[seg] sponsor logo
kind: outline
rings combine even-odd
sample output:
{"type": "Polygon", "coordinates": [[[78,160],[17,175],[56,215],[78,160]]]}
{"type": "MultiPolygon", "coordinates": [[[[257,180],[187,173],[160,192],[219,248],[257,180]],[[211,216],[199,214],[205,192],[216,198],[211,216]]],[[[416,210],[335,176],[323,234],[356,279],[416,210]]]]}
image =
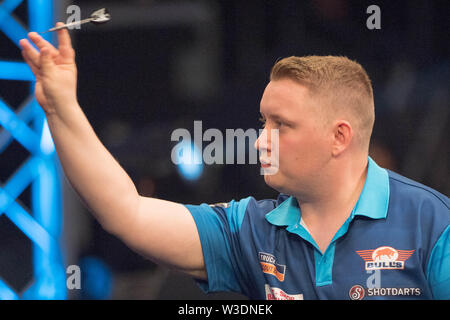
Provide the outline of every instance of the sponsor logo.
{"type": "Polygon", "coordinates": [[[262,252],[259,252],[259,257],[260,263],[262,270],[264,273],[274,275],[280,282],[284,281],[286,267],[285,265],[277,264],[276,259],[274,255],[262,252]]]}
{"type": "Polygon", "coordinates": [[[288,294],[281,289],[275,287],[271,287],[267,284],[265,284],[265,288],[266,300],[303,300],[303,294],[288,294]]]}
{"type": "Polygon", "coordinates": [[[405,261],[413,254],[415,250],[398,250],[388,246],[383,246],[376,249],[368,250],[360,250],[355,252],[365,261],[365,270],[380,270],[384,269],[388,270],[395,269],[404,269],[405,261]]]}
{"type": "Polygon", "coordinates": [[[354,285],[349,291],[349,296],[351,300],[361,300],[364,298],[365,294],[365,290],[362,286],[358,285],[354,285]]]}
{"type": "Polygon", "coordinates": [[[359,285],[353,285],[349,291],[349,295],[350,299],[355,300],[361,300],[365,297],[386,296],[390,296],[394,297],[399,296],[418,296],[422,293],[420,288],[364,288],[359,285]]]}

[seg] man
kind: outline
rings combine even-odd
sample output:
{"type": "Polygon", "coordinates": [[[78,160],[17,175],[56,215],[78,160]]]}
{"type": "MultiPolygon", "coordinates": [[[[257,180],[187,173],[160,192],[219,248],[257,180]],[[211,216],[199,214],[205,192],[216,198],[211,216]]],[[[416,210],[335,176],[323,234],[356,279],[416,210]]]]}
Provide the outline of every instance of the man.
{"type": "Polygon", "coordinates": [[[154,261],[193,276],[206,292],[229,290],[242,293],[252,299],[336,299],[389,298],[450,299],[450,217],[448,197],[420,184],[381,168],[367,155],[374,118],[372,87],[368,76],[360,65],[343,57],[292,57],[276,62],[259,106],[266,127],[255,144],[264,156],[272,154],[271,133],[277,129],[279,161],[268,163],[274,157],[260,158],[262,167],[267,170],[276,168],[275,174],[265,174],[266,183],[280,192],[278,199],[257,201],[253,197],[216,205],[186,205],[140,196],[130,178],[100,142],[78,104],[76,96],[76,69],[73,50],[67,30],[59,30],[58,35],[59,48],[55,48],[35,33],[28,34],[40,51],[35,50],[25,38],[20,41],[23,56],[36,77],[36,97],[45,112],[59,158],[69,181],[104,228],[120,238],[131,248],[154,261]]]}

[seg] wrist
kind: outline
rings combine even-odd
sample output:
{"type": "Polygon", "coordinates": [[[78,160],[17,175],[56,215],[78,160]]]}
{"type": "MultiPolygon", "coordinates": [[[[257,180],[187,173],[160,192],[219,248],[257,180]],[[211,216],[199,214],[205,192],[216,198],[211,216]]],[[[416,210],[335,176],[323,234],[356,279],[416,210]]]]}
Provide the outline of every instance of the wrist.
{"type": "Polygon", "coordinates": [[[66,123],[76,118],[76,115],[80,112],[78,112],[81,108],[78,103],[77,99],[66,100],[66,101],[62,103],[58,103],[58,106],[54,107],[44,108],[44,111],[48,122],[61,122],[61,121],[66,123]]]}

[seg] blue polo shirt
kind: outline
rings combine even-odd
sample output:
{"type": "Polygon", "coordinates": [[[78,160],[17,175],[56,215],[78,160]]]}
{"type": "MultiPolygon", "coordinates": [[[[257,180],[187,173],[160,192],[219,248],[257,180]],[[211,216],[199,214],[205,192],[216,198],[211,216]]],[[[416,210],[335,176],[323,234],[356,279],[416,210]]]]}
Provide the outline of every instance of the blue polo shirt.
{"type": "Polygon", "coordinates": [[[449,198],[430,188],[380,167],[369,157],[367,177],[358,201],[348,218],[334,236],[325,252],[321,252],[301,218],[301,212],[296,198],[281,193],[276,200],[256,200],[252,197],[220,204],[186,205],[196,223],[201,242],[208,280],[197,282],[205,292],[230,291],[241,293],[252,299],[281,299],[285,300],[306,299],[450,299],[450,211],[449,198]]]}

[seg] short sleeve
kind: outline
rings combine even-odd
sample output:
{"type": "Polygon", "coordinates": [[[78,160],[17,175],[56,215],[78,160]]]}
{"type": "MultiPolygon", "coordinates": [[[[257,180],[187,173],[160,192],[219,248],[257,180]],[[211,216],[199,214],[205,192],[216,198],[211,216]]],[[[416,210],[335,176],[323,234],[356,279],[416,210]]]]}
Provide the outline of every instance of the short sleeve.
{"type": "Polygon", "coordinates": [[[243,219],[246,213],[247,207],[251,197],[238,201],[234,201],[210,205],[204,203],[200,205],[185,205],[193,217],[196,224],[200,239],[207,275],[207,281],[196,280],[201,289],[206,293],[222,291],[230,291],[242,293],[241,284],[244,280],[239,270],[241,261],[239,243],[240,245],[239,233],[243,219]]]}
{"type": "Polygon", "coordinates": [[[450,226],[448,226],[439,238],[432,251],[427,270],[427,274],[434,298],[442,300],[445,299],[450,299],[450,226]]]}

